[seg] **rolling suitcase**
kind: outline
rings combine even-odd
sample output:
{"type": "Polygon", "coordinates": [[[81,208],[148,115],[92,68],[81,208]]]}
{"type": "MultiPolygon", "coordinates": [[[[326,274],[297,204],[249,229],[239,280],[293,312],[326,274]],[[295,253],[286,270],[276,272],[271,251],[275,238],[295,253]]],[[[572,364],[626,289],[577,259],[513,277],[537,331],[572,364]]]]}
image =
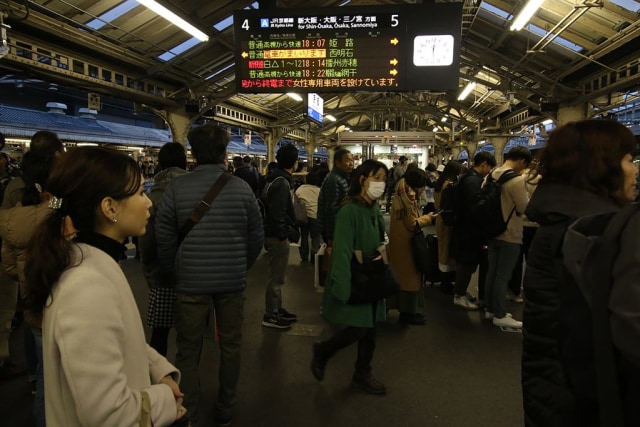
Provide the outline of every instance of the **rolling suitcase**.
{"type": "Polygon", "coordinates": [[[437,236],[432,234],[426,235],[426,239],[428,247],[428,264],[430,268],[428,272],[424,274],[425,282],[427,282],[432,286],[436,283],[441,282],[440,273],[438,262],[438,245],[437,236]]]}

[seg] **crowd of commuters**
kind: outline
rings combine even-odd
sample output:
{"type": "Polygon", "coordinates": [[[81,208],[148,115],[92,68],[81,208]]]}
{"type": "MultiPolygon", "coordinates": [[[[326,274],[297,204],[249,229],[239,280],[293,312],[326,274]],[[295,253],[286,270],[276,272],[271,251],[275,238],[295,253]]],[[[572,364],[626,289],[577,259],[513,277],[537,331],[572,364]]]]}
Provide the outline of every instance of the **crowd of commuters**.
{"type": "MultiPolygon", "coordinates": [[[[36,132],[22,163],[21,177],[8,177],[6,157],[0,158],[3,196],[0,223],[2,251],[0,326],[4,329],[20,304],[29,327],[24,346],[35,391],[34,412],[38,426],[119,425],[165,426],[185,420],[199,426],[201,405],[213,406],[216,426],[231,425],[237,403],[247,274],[264,248],[269,271],[264,289],[265,307],[261,323],[265,328],[289,329],[299,317],[285,308],[284,290],[292,245],[299,245],[300,262],[313,262],[324,241],[322,313],[332,330],[312,345],[311,376],[322,382],[330,359],[341,349],[358,343],[352,386],[370,394],[386,395],[388,387],[372,374],[377,322],[385,321],[390,310],[397,310],[400,325],[425,325],[423,276],[412,256],[414,231],[435,224],[438,246],[435,256],[442,290],[453,295],[453,305],[468,310],[484,309],[482,317],[503,330],[523,330],[522,386],[526,426],[597,426],[612,397],[604,396],[594,351],[594,329],[588,294],[565,264],[565,234],[574,221],[597,214],[617,212],[636,198],[637,169],[632,160],[636,140],[627,128],[613,121],[589,120],[558,126],[536,158],[526,147],[516,146],[506,153],[501,166],[489,152],[476,153],[469,168],[455,160],[421,169],[403,155],[392,169],[375,160],[365,160],[355,170],[353,155],[343,147],[334,152],[332,170],[315,163],[302,182],[297,182],[298,150],[293,144],[280,147],[264,175],[247,158],[233,157],[233,174],[228,173],[228,133],[214,123],[192,128],[187,136],[197,165],[188,173],[184,146],[172,142],[161,148],[152,188],[145,192],[144,171],[129,156],[104,148],[77,148],[66,153],[55,133],[36,132]],[[373,260],[383,261],[400,290],[389,298],[354,304],[352,284],[354,265],[373,260]],[[140,236],[141,265],[150,289],[147,322],[152,338],[147,346],[141,318],[127,280],[119,266],[129,236],[140,236]],[[219,345],[218,390],[214,402],[200,402],[201,351],[210,319],[214,320],[219,345]],[[499,182],[499,219],[505,226],[497,235],[486,236],[471,209],[493,182],[499,182]],[[455,194],[455,215],[445,222],[439,214],[446,191],[455,194]],[[169,330],[176,327],[175,367],[166,360],[169,330]],[[507,300],[524,303],[523,322],[507,312],[507,300]],[[299,199],[306,211],[307,221],[299,224],[294,207],[299,199]],[[471,276],[478,270],[478,293],[469,290],[471,276]],[[380,205],[388,212],[388,235],[380,205]]],[[[620,382],[620,409],[626,426],[640,423],[634,404],[640,395],[640,360],[637,277],[639,261],[635,232],[640,226],[639,214],[629,219],[613,266],[609,324],[620,382]]],[[[0,331],[0,373],[6,377],[21,371],[8,360],[8,328],[0,331]]]]}

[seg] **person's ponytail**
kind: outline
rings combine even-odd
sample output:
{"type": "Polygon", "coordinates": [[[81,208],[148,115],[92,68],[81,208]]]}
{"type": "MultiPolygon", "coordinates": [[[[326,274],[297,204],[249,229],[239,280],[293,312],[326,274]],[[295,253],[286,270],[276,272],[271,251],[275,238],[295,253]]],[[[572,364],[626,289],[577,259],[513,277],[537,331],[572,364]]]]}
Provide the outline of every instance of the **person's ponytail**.
{"type": "Polygon", "coordinates": [[[71,263],[71,243],[64,235],[65,214],[59,210],[53,210],[52,214],[47,217],[38,227],[28,243],[26,253],[25,274],[27,290],[27,301],[28,307],[38,319],[42,319],[42,314],[54,286],[62,273],[71,263]]]}

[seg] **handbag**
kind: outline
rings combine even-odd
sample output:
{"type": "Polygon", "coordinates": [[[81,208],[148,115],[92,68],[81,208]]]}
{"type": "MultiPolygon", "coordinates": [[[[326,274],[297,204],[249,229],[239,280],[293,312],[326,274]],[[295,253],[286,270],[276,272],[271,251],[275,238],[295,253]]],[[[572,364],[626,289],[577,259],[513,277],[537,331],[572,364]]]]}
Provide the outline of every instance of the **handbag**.
{"type": "Polygon", "coordinates": [[[380,254],[364,260],[360,264],[354,255],[351,262],[351,293],[347,304],[369,304],[374,303],[395,294],[399,289],[399,285],[387,264],[385,264],[380,254]]]}
{"type": "Polygon", "coordinates": [[[416,220],[414,231],[410,241],[413,260],[417,270],[421,273],[428,274],[432,272],[432,268],[429,262],[430,249],[425,236],[416,220]]]}
{"type": "Polygon", "coordinates": [[[305,205],[299,197],[293,192],[293,205],[295,218],[298,225],[307,225],[308,223],[307,209],[305,205]]]}

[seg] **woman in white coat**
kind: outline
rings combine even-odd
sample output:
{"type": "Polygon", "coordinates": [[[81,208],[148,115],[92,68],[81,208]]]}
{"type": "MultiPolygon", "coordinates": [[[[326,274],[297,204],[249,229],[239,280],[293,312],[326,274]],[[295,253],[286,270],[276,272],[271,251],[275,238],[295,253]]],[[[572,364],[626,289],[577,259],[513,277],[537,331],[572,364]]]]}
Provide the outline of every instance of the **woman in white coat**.
{"type": "Polygon", "coordinates": [[[134,160],[114,150],[92,147],[74,149],[55,164],[46,186],[52,197],[48,205],[54,211],[39,226],[27,249],[25,273],[30,307],[43,320],[43,354],[45,386],[46,418],[48,427],[69,426],[168,426],[187,412],[181,405],[183,396],[178,387],[179,373],[168,361],[147,345],[138,309],[129,285],[117,262],[124,251],[123,240],[128,236],[139,236],[144,234],[151,204],[144,191],[142,174],[134,160]],[[65,226],[70,219],[76,232],[71,238],[65,226]]]}

